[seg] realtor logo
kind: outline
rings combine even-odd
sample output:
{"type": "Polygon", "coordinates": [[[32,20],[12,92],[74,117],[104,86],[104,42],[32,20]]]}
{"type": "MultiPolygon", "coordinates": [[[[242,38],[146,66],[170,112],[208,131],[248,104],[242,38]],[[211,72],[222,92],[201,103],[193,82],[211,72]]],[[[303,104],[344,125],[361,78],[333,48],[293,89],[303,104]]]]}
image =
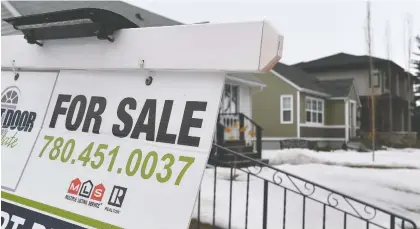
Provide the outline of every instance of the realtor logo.
{"type": "Polygon", "coordinates": [[[128,189],[120,186],[114,186],[108,202],[109,205],[116,207],[121,207],[123,203],[127,190],[128,189]]]}
{"type": "Polygon", "coordinates": [[[97,201],[102,201],[105,192],[105,188],[103,184],[101,184],[94,186],[91,180],[89,180],[83,183],[81,181],[79,178],[75,178],[70,184],[68,190],[68,194],[77,195],[97,201]]]}

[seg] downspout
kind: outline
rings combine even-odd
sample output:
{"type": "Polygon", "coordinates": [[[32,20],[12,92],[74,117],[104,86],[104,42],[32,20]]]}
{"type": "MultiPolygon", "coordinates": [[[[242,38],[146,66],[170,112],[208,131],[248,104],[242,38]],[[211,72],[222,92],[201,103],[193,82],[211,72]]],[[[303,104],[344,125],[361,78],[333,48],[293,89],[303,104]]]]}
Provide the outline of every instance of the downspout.
{"type": "Polygon", "coordinates": [[[3,6],[7,8],[6,9],[13,15],[11,16],[17,17],[22,16],[9,1],[2,1],[3,6]]]}

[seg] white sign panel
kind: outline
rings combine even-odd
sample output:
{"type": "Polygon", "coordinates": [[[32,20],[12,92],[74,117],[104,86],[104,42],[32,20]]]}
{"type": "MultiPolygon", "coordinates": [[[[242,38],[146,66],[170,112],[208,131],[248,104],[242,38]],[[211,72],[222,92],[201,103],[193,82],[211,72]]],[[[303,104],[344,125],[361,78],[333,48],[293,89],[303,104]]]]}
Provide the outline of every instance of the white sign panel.
{"type": "MultiPolygon", "coordinates": [[[[32,106],[18,108],[24,110],[37,108],[47,113],[33,150],[23,149],[31,154],[23,175],[11,199],[27,198],[34,202],[34,209],[41,204],[46,206],[43,210],[56,215],[90,227],[109,228],[145,228],[152,229],[187,228],[188,226],[202,176],[211,148],[221,94],[224,83],[224,73],[177,72],[159,71],[152,73],[153,80],[151,85],[146,85],[145,80],[150,74],[146,71],[125,72],[121,71],[61,71],[57,79],[48,108],[34,96],[26,98],[32,106]],[[56,214],[57,209],[69,212],[56,214]]],[[[65,228],[81,228],[75,224],[65,228]]],[[[6,164],[13,159],[2,160],[6,164]]],[[[19,149],[12,153],[22,153],[19,149]]],[[[54,83],[56,77],[51,77],[54,83]]],[[[34,138],[39,133],[33,133],[34,138]]],[[[8,82],[2,84],[7,87],[8,82]]]]}
{"type": "Polygon", "coordinates": [[[12,71],[2,71],[1,76],[1,116],[2,128],[1,133],[2,151],[1,155],[2,177],[2,188],[9,190],[14,190],[21,176],[37,136],[41,127],[57,75],[57,73],[25,72],[21,72],[17,78],[12,71]]]}

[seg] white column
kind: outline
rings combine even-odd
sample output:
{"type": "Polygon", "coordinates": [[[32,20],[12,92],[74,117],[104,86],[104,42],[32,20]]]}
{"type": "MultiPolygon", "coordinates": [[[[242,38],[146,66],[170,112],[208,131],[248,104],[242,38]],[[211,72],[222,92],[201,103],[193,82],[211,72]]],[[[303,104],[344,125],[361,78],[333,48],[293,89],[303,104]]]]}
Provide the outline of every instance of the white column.
{"type": "Polygon", "coordinates": [[[345,139],[347,143],[349,140],[349,101],[347,98],[345,101],[345,139]]]}
{"type": "MultiPolygon", "coordinates": [[[[300,91],[297,90],[296,108],[296,120],[297,126],[296,124],[297,128],[297,138],[300,139],[300,130],[301,114],[301,108],[300,95],[300,91]]],[[[324,117],[323,117],[324,119],[326,118],[324,117]]],[[[324,115],[325,117],[325,114],[324,115]]]]}

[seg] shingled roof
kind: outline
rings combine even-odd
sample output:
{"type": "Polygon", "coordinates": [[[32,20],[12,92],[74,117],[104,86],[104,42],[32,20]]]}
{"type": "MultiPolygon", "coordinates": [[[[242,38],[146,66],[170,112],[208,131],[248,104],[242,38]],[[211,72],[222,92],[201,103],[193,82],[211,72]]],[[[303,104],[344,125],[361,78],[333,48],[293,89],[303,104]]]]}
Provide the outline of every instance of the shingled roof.
{"type": "Polygon", "coordinates": [[[319,92],[325,93],[325,92],[324,88],[320,85],[320,82],[316,77],[305,72],[299,68],[291,66],[282,63],[278,63],[274,66],[273,70],[279,74],[300,87],[312,90],[319,92]]]}
{"type": "Polygon", "coordinates": [[[321,87],[323,87],[325,91],[333,97],[347,97],[350,93],[350,91],[353,85],[353,79],[343,79],[341,80],[335,80],[321,81],[320,83],[321,87]]]}
{"type": "MultiPolygon", "coordinates": [[[[182,23],[151,12],[122,1],[7,1],[20,15],[28,15],[44,13],[65,10],[81,8],[98,8],[112,11],[121,15],[132,21],[140,27],[170,26],[175,25],[181,25],[182,23]],[[138,13],[140,17],[136,16],[138,13]]],[[[1,36],[19,34],[20,32],[16,30],[9,24],[2,20],[1,25],[1,36]]],[[[2,13],[2,19],[12,17],[14,16],[7,10],[2,1],[1,7],[2,13]]]]}
{"type": "MultiPolygon", "coordinates": [[[[346,53],[339,53],[321,58],[306,62],[302,62],[292,65],[302,69],[309,72],[315,72],[322,71],[326,69],[349,68],[369,68],[369,56],[365,55],[354,55],[346,53]]],[[[387,66],[388,62],[392,68],[399,69],[397,70],[405,72],[405,70],[394,62],[392,61],[372,56],[373,65],[377,67],[382,66],[387,66]]]]}
{"type": "Polygon", "coordinates": [[[288,65],[281,63],[277,63],[272,70],[301,88],[307,89],[318,92],[330,95],[332,97],[348,97],[350,90],[353,85],[353,80],[351,79],[336,80],[326,81],[321,81],[317,79],[314,75],[308,73],[297,67],[288,65]]]}

